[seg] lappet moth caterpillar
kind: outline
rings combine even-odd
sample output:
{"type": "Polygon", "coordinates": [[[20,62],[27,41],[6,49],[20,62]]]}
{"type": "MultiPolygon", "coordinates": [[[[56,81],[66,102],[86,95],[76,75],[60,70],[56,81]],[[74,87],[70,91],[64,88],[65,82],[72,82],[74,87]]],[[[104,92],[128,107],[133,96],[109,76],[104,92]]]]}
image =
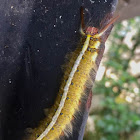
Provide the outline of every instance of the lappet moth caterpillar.
{"type": "Polygon", "coordinates": [[[68,65],[64,73],[63,81],[59,90],[59,92],[56,100],[55,103],[50,110],[50,112],[48,116],[42,121],[38,127],[34,129],[31,135],[26,139],[31,140],[53,140],[58,139],[64,135],[69,135],[69,133],[72,133],[72,127],[71,123],[74,117],[76,117],[76,114],[79,110],[79,105],[84,95],[85,97],[85,92],[86,87],[90,84],[92,87],[92,82],[90,76],[90,72],[94,74],[93,69],[96,71],[96,64],[95,62],[98,55],[98,51],[101,43],[102,41],[102,36],[111,25],[115,22],[118,17],[116,17],[111,20],[107,25],[99,30],[97,28],[93,27],[88,27],[85,32],[84,32],[82,28],[81,29],[82,37],[84,41],[82,47],[78,47],[73,53],[68,65]]]}

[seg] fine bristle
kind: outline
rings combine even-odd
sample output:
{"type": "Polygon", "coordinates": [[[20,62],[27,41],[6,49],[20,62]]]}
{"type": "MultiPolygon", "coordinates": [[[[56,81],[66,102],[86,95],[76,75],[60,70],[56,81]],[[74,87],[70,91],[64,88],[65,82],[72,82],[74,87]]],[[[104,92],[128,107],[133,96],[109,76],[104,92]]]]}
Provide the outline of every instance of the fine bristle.
{"type": "Polygon", "coordinates": [[[99,37],[103,35],[103,34],[110,26],[111,25],[119,18],[119,15],[115,17],[111,19],[111,20],[104,28],[99,31],[99,37]]]}
{"type": "Polygon", "coordinates": [[[79,47],[73,52],[69,61],[64,68],[65,70],[64,75],[60,89],[57,97],[55,103],[50,110],[48,116],[42,121],[38,127],[38,128],[33,129],[32,134],[30,135],[28,140],[53,140],[60,139],[60,137],[65,137],[63,136],[69,137],[70,134],[72,134],[73,128],[72,129],[73,123],[72,125],[73,120],[78,120],[77,116],[78,117],[81,113],[82,116],[82,112],[80,112],[79,106],[82,101],[82,104],[87,97],[85,88],[91,89],[93,84],[91,76],[91,72],[93,72],[93,76],[95,76],[96,70],[96,63],[95,63],[97,56],[97,51],[93,52],[88,50],[87,47],[97,48],[100,46],[99,41],[95,41],[91,40],[90,41],[91,35],[88,35],[81,51],[81,47],[79,47]],[[66,89],[67,93],[64,99],[65,90],[64,90],[70,80],[70,84],[68,89],[66,89]],[[60,107],[60,113],[57,112],[60,107]],[[50,127],[51,122],[53,124],[52,127],[50,127]],[[51,128],[48,129],[47,125],[51,128]],[[76,114],[78,113],[79,115],[76,114]]]}

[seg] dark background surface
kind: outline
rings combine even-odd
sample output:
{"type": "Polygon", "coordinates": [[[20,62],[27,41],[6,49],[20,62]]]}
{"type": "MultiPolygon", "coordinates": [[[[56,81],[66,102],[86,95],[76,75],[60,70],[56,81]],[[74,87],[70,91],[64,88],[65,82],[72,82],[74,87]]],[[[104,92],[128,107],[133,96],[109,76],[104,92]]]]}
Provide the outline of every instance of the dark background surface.
{"type": "MultiPolygon", "coordinates": [[[[0,0],[0,18],[1,16],[0,25],[0,95],[0,140],[20,140],[26,127],[35,127],[38,121],[44,117],[43,109],[50,107],[53,103],[58,91],[63,72],[61,67],[65,60],[65,55],[75,49],[80,39],[79,26],[80,28],[80,6],[82,5],[82,1],[78,0],[77,1],[73,0],[50,1],[46,0],[23,0],[25,1],[18,0],[12,1],[0,0]]],[[[85,0],[83,4],[85,8],[85,15],[86,19],[85,23],[99,28],[99,24],[106,14],[114,11],[117,0],[93,0],[95,1],[85,0]]],[[[76,130],[77,129],[69,139],[78,140],[82,139],[83,135],[83,131],[81,130],[81,126],[85,125],[87,117],[87,112],[83,112],[83,116],[81,116],[75,125],[76,130]]]]}

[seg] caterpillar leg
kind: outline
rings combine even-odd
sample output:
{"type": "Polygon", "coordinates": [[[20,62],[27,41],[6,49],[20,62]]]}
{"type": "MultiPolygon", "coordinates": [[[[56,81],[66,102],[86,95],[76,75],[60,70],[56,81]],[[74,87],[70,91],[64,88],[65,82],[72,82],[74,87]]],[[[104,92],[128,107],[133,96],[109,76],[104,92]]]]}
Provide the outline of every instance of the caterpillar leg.
{"type": "Polygon", "coordinates": [[[97,54],[99,51],[99,49],[93,48],[88,48],[88,52],[89,51],[92,53],[96,52],[97,54]]]}
{"type": "Polygon", "coordinates": [[[97,52],[98,54],[99,50],[100,49],[94,49],[93,52],[97,52]]]}

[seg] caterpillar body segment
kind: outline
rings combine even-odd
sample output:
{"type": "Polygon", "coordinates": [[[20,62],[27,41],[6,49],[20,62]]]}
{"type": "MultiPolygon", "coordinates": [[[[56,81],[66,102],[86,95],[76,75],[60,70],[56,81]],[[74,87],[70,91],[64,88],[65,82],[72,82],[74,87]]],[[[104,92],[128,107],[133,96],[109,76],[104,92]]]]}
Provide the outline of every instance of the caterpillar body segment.
{"type": "Polygon", "coordinates": [[[98,48],[100,45],[100,41],[97,39],[96,41],[92,39],[95,37],[87,33],[86,38],[81,51],[81,47],[78,47],[73,53],[72,57],[69,61],[69,63],[64,74],[63,81],[61,86],[55,103],[51,109],[49,114],[47,118],[46,118],[40,123],[39,127],[34,129],[32,134],[29,136],[28,140],[52,140],[59,139],[59,137],[63,135],[61,134],[68,135],[70,134],[68,133],[72,133],[72,127],[71,122],[75,116],[77,111],[79,111],[79,102],[83,102],[82,101],[83,96],[85,96],[85,89],[91,82],[90,76],[90,72],[96,67],[95,61],[98,53],[98,48]]]}
{"type": "Polygon", "coordinates": [[[111,25],[115,22],[118,17],[117,17],[113,19],[112,19],[109,24],[107,24],[100,32],[97,28],[93,27],[88,27],[85,32],[81,29],[84,40],[85,40],[81,47],[79,47],[73,52],[71,57],[69,60],[68,64],[66,64],[66,70],[65,70],[61,85],[55,103],[50,110],[50,112],[46,118],[40,123],[38,127],[34,129],[31,135],[27,138],[25,139],[30,140],[57,140],[61,138],[59,137],[65,136],[69,136],[72,132],[73,131],[72,124],[73,119],[77,116],[77,112],[80,112],[79,107],[80,102],[84,101],[84,96],[86,96],[86,88],[92,88],[92,80],[91,75],[96,75],[97,68],[96,63],[96,59],[98,55],[99,48],[102,42],[101,37],[111,25]]]}

